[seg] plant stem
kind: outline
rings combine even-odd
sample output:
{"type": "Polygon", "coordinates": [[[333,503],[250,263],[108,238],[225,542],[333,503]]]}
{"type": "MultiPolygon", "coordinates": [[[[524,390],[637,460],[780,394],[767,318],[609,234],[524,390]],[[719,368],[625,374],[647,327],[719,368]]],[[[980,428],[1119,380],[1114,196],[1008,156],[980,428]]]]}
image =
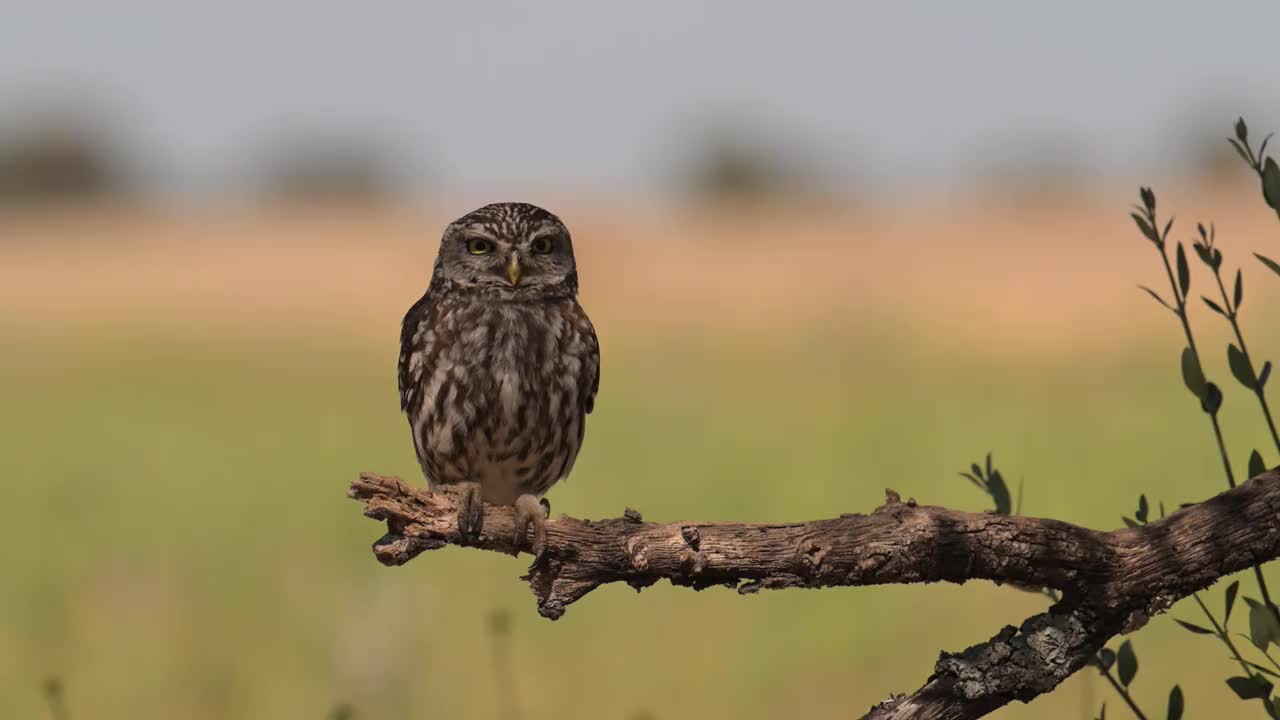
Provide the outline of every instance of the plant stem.
{"type": "MultiPolygon", "coordinates": [[[[1174,277],[1172,268],[1165,250],[1161,246],[1160,253],[1170,286],[1178,306],[1176,312],[1181,324],[1190,349],[1198,366],[1203,369],[1198,351],[1189,322],[1186,306],[1186,297],[1182,294],[1174,277]]],[[[1209,413],[1215,436],[1229,486],[1234,489],[1236,484],[1220,426],[1215,413],[1209,413]]],[[[1153,225],[1155,221],[1154,214],[1151,219],[1153,225]]]]}
{"type": "Polygon", "coordinates": [[[1272,602],[1260,565],[1257,565],[1253,567],[1258,584],[1260,592],[1265,603],[1275,617],[1277,621],[1280,621],[1280,609],[1272,602]]]}
{"type": "Polygon", "coordinates": [[[1113,676],[1108,669],[1104,669],[1100,672],[1108,681],[1125,702],[1134,714],[1140,720],[1147,720],[1146,716],[1137,705],[1126,688],[1121,685],[1113,676]]]}
{"type": "MultiPolygon", "coordinates": [[[[1215,267],[1214,273],[1224,305],[1228,310],[1227,317],[1231,325],[1241,352],[1250,368],[1254,367],[1248,351],[1247,346],[1238,322],[1238,307],[1232,307],[1222,280],[1219,268],[1215,267]]],[[[1280,452],[1280,437],[1267,401],[1264,388],[1256,383],[1253,390],[1259,402],[1276,449],[1280,452]]]]}
{"type": "MultiPolygon", "coordinates": [[[[1180,321],[1191,352],[1198,366],[1203,368],[1190,325],[1186,308],[1187,302],[1174,277],[1173,270],[1163,245],[1160,245],[1159,251],[1173,295],[1177,303],[1176,314],[1180,321]]],[[[1216,411],[1209,415],[1229,487],[1237,487],[1216,411]]],[[[1254,573],[1263,599],[1277,621],[1280,621],[1280,609],[1271,601],[1269,591],[1260,566],[1254,566],[1254,573]]],[[[1149,219],[1153,226],[1157,227],[1153,213],[1149,219]]]]}
{"type": "Polygon", "coordinates": [[[50,715],[53,720],[69,720],[70,716],[67,710],[60,692],[46,692],[46,698],[49,709],[50,715]]]}
{"type": "MultiPolygon", "coordinates": [[[[1259,387],[1256,391],[1266,420],[1270,430],[1278,452],[1280,452],[1280,434],[1277,429],[1267,402],[1266,402],[1263,388],[1259,387]]],[[[1242,353],[1247,352],[1242,349],[1242,353]]]]}
{"type": "Polygon", "coordinates": [[[1210,416],[1213,429],[1227,478],[1228,483],[1230,488],[1235,488],[1236,484],[1230,462],[1225,445],[1224,439],[1216,413],[1212,413],[1210,416]]]}
{"type": "MultiPolygon", "coordinates": [[[[1228,297],[1219,269],[1215,266],[1214,275],[1225,307],[1228,311],[1228,318],[1246,362],[1252,369],[1252,362],[1249,357],[1244,339],[1237,320],[1238,307],[1233,307],[1228,297]]],[[[1227,475],[1229,486],[1236,487],[1216,413],[1211,415],[1214,431],[1227,475]]],[[[1260,566],[1254,566],[1254,572],[1263,600],[1271,611],[1276,620],[1280,622],[1280,609],[1272,602],[1268,588],[1260,566]]],[[[1263,389],[1255,385],[1254,391],[1259,401],[1277,449],[1280,450],[1280,437],[1277,433],[1263,389]]],[[[1185,297],[1179,307],[1180,311],[1179,315],[1198,364],[1199,357],[1191,338],[1191,330],[1185,314],[1185,297]]],[[[1166,269],[1169,269],[1167,256],[1165,260],[1166,269]]],[[[1172,275],[1170,270],[1170,279],[1172,283],[1172,275]]]]}
{"type": "MultiPolygon", "coordinates": [[[[1193,598],[1213,627],[1218,638],[1223,641],[1244,672],[1246,676],[1252,679],[1259,674],[1256,670],[1245,661],[1238,649],[1232,641],[1226,628],[1219,623],[1200,598],[1198,593],[1193,593],[1193,598]]],[[[1269,707],[1269,698],[1260,698],[1265,707],[1269,707]]],[[[1264,651],[1268,658],[1275,665],[1275,661],[1264,651]]]]}
{"type": "Polygon", "coordinates": [[[1263,654],[1273,666],[1280,670],[1280,664],[1272,657],[1268,651],[1264,649],[1263,654]]]}
{"type": "Polygon", "coordinates": [[[520,714],[516,684],[516,677],[511,650],[511,630],[509,617],[504,610],[498,610],[491,615],[489,631],[492,641],[492,656],[493,676],[498,687],[499,720],[519,720],[520,714]]]}
{"type": "Polygon", "coordinates": [[[1221,625],[1218,622],[1201,599],[1198,593],[1194,593],[1193,598],[1206,617],[1211,623],[1217,635],[1226,645],[1245,673],[1251,677],[1257,673],[1246,662],[1235,645],[1231,640],[1227,630],[1221,625]]]}

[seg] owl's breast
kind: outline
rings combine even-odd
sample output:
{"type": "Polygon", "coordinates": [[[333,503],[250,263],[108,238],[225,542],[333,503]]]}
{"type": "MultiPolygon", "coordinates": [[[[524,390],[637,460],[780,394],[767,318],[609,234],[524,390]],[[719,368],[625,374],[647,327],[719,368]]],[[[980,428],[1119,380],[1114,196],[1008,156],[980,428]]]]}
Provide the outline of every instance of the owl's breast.
{"type": "Polygon", "coordinates": [[[414,422],[415,443],[429,479],[435,482],[479,481],[489,502],[510,503],[521,493],[541,494],[569,472],[581,442],[584,410],[577,377],[583,363],[570,352],[573,328],[566,314],[553,305],[504,305],[463,308],[440,318],[433,337],[443,344],[434,354],[436,360],[422,370],[422,408],[414,422]]]}

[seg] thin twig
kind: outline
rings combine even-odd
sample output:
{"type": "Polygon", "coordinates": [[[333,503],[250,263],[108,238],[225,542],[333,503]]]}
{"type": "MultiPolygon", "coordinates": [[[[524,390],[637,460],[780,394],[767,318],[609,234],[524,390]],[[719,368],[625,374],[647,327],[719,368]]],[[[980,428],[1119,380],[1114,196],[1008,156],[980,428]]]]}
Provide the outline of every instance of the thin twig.
{"type": "Polygon", "coordinates": [[[1244,672],[1251,677],[1257,673],[1244,659],[1235,645],[1231,640],[1227,631],[1215,618],[1201,599],[1198,593],[1193,593],[1192,597],[1208,619],[1212,624],[1218,638],[1224,642],[1244,672]]]}
{"type": "MultiPolygon", "coordinates": [[[[1164,242],[1156,244],[1177,306],[1175,313],[1180,321],[1190,350],[1198,367],[1203,367],[1190,324],[1187,311],[1187,299],[1175,278],[1164,242]]],[[[1236,487],[1233,471],[1216,410],[1207,413],[1210,417],[1212,427],[1228,484],[1232,488],[1236,487]]],[[[1254,572],[1260,593],[1276,620],[1280,623],[1280,609],[1271,601],[1268,587],[1260,566],[1254,566],[1254,572]]],[[[1159,227],[1153,205],[1148,211],[1148,221],[1159,233],[1159,227]]]]}
{"type": "Polygon", "coordinates": [[[1127,688],[1123,687],[1111,673],[1109,669],[1101,669],[1100,672],[1106,678],[1113,688],[1121,697],[1139,720],[1147,720],[1146,716],[1138,706],[1132,697],[1127,688]]]}
{"type": "MultiPolygon", "coordinates": [[[[1239,307],[1233,305],[1228,295],[1221,276],[1220,264],[1213,267],[1215,279],[1219,288],[1227,318],[1232,328],[1241,353],[1251,370],[1254,366],[1238,321],[1239,307]]],[[[1277,430],[1265,393],[1265,388],[1259,383],[1255,382],[1252,389],[1259,402],[1266,423],[1276,449],[1280,452],[1280,434],[1277,430]]]]}

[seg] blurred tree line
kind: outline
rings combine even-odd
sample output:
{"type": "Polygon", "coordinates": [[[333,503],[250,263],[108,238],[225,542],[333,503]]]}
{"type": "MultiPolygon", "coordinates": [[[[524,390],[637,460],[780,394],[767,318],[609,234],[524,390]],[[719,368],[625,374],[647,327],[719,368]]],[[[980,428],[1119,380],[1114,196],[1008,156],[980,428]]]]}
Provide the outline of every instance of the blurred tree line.
{"type": "MultiPolygon", "coordinates": [[[[849,199],[857,195],[866,170],[858,159],[838,159],[818,142],[793,134],[748,113],[722,113],[681,133],[680,149],[668,171],[687,198],[698,203],[849,199]]],[[[0,203],[25,204],[43,201],[111,200],[147,195],[134,170],[140,166],[137,153],[101,120],[105,115],[89,104],[32,103],[0,116],[0,203]]],[[[335,131],[321,127],[315,131],[285,131],[254,148],[239,170],[236,186],[267,202],[390,201],[403,191],[407,178],[396,174],[397,150],[372,133],[335,131]]],[[[1018,204],[1053,202],[1088,192],[1094,173],[1078,142],[1060,132],[1005,130],[973,162],[973,181],[964,183],[988,197],[1018,204]]],[[[1230,148],[1205,141],[1206,129],[1220,123],[1219,102],[1203,103],[1179,115],[1170,123],[1180,151],[1171,161],[1191,180],[1207,186],[1238,181],[1230,148]]]]}
{"type": "Polygon", "coordinates": [[[122,194],[126,184],[117,159],[111,155],[106,142],[95,132],[69,117],[55,116],[42,121],[24,123],[0,136],[0,201],[27,201],[52,198],[67,199],[90,199],[122,194]]]}

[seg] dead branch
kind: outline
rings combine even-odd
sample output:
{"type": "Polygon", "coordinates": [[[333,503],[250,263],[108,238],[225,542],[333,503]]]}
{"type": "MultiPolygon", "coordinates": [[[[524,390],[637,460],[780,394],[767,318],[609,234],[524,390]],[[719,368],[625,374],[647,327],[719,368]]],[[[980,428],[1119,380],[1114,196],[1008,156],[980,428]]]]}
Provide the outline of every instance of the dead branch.
{"type": "MultiPolygon", "coordinates": [[[[1015,699],[1025,701],[1052,689],[1084,665],[1114,635],[1141,627],[1150,616],[1223,577],[1280,555],[1280,472],[1278,468],[1203,502],[1139,528],[1097,531],[1050,519],[963,512],[904,501],[888,490],[885,503],[868,515],[854,514],[803,523],[761,524],[680,522],[661,524],[646,522],[631,509],[620,518],[592,521],[563,516],[547,523],[547,554],[527,575],[541,615],[555,620],[572,604],[603,583],[624,582],[639,590],[662,579],[696,589],[722,585],[744,594],[768,589],[986,580],[1061,591],[1063,600],[1051,608],[959,654],[943,654],[926,684],[910,696],[893,697],[872,709],[868,718],[977,718],[1015,699]]],[[[376,557],[386,565],[401,565],[424,551],[453,544],[515,554],[513,513],[509,507],[486,506],[483,533],[471,544],[458,532],[456,503],[452,494],[410,487],[396,478],[363,473],[350,487],[349,496],[366,503],[366,516],[387,522],[388,532],[372,546],[376,557]]]]}

